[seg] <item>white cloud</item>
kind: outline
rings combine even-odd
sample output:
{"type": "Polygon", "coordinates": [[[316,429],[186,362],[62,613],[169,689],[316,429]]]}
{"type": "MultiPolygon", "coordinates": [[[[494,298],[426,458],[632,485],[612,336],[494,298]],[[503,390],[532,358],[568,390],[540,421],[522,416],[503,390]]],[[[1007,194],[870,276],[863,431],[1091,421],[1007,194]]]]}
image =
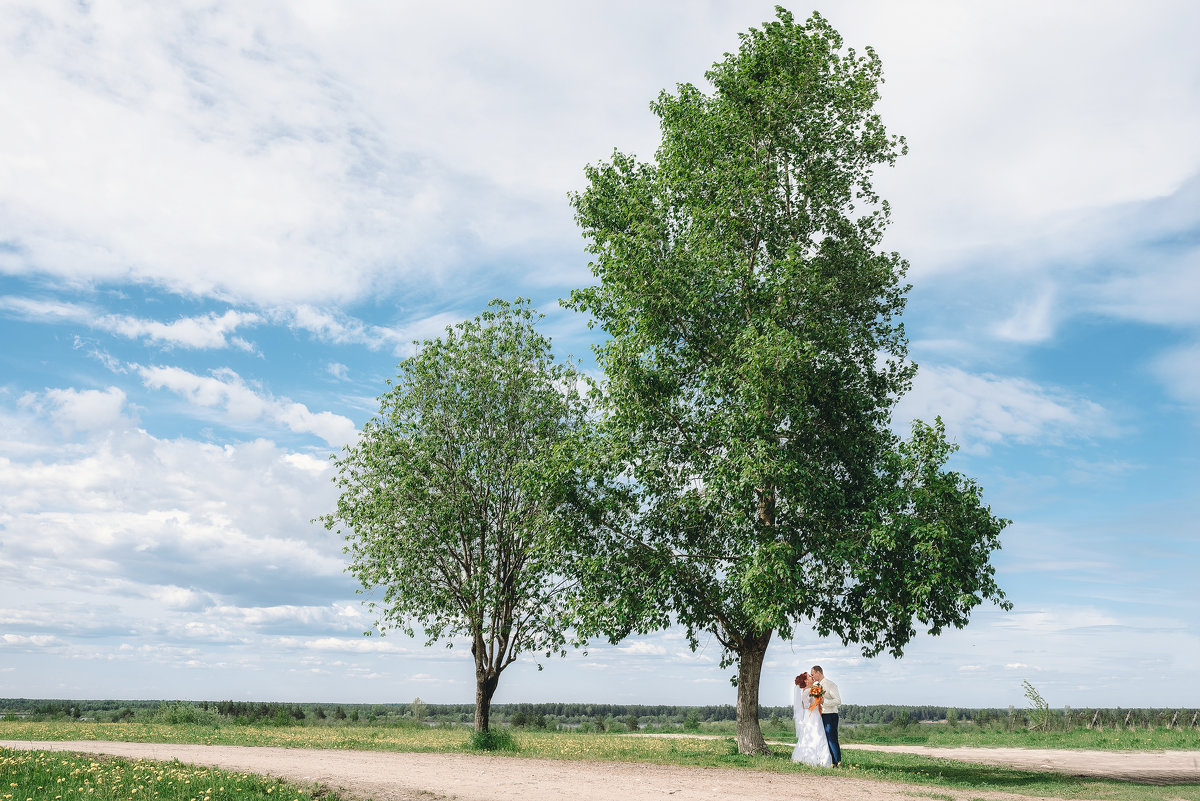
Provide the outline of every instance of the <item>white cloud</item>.
{"type": "Polygon", "coordinates": [[[240,327],[255,324],[261,320],[260,315],[230,310],[219,316],[215,314],[181,319],[168,323],[146,320],[125,316],[107,316],[97,321],[97,327],[130,338],[145,338],[155,342],[192,348],[225,348],[231,344],[244,350],[249,350],[250,346],[244,340],[227,336],[240,327]]]}
{"type": "Polygon", "coordinates": [[[339,447],[353,441],[357,430],[352,420],[331,412],[312,412],[305,405],[258,392],[247,385],[239,375],[227,368],[214,370],[210,376],[201,376],[176,367],[147,366],[134,365],[133,369],[142,377],[146,386],[155,389],[167,389],[177,393],[194,405],[203,408],[216,408],[226,413],[235,424],[246,425],[264,420],[285,426],[293,432],[315,434],[331,446],[339,447]]]}
{"type": "MultiPolygon", "coordinates": [[[[390,348],[395,354],[408,355],[413,351],[412,342],[443,335],[446,328],[464,320],[467,316],[456,312],[439,313],[395,327],[368,325],[356,319],[324,309],[302,304],[292,308],[275,310],[274,316],[293,327],[308,332],[322,341],[338,344],[352,344],[363,345],[372,350],[390,348]]],[[[340,365],[331,365],[330,370],[335,376],[341,377],[334,368],[346,369],[340,365]]]]}
{"type": "Polygon", "coordinates": [[[363,654],[368,653],[409,653],[413,650],[401,643],[406,642],[395,638],[371,637],[363,637],[355,639],[328,637],[306,640],[301,643],[304,648],[324,652],[338,652],[363,654]]]}
{"type": "Polygon", "coordinates": [[[1055,291],[1051,285],[1041,289],[1031,298],[1021,302],[1010,317],[996,326],[994,330],[995,335],[1001,339],[1023,343],[1037,343],[1049,339],[1054,333],[1054,311],[1055,291]]]}
{"type": "Polygon", "coordinates": [[[1101,405],[1059,389],[1044,387],[1026,379],[983,374],[973,374],[955,367],[923,366],[915,379],[912,391],[901,399],[893,418],[903,429],[907,421],[918,418],[930,422],[939,414],[946,424],[948,434],[968,449],[1009,442],[1035,443],[1110,434],[1115,430],[1110,416],[1101,405]]]}
{"type": "Polygon", "coordinates": [[[328,459],[324,458],[318,458],[309,454],[297,453],[288,453],[282,457],[284,461],[293,467],[314,474],[321,474],[328,470],[330,465],[328,459]]]}
{"type": "Polygon", "coordinates": [[[1143,706],[1177,707],[1188,693],[1190,667],[1200,655],[1200,641],[1183,609],[1177,617],[1116,613],[1089,605],[1036,603],[1026,592],[1009,593],[1017,608],[1009,612],[990,607],[977,610],[965,630],[948,630],[936,638],[920,634],[905,648],[903,659],[862,659],[855,649],[802,632],[792,643],[772,644],[776,665],[763,668],[763,703],[786,703],[784,688],[800,667],[821,663],[849,703],[938,704],[961,706],[1026,706],[1022,680],[1032,681],[1052,705],[1112,707],[1129,704],[1119,700],[1133,674],[1147,693],[1143,706]],[[789,660],[779,659],[789,649],[795,655],[789,660]],[[853,664],[838,657],[857,657],[853,664]]]}
{"type": "Polygon", "coordinates": [[[294,454],[262,440],[220,447],[187,440],[162,440],[132,428],[110,432],[106,437],[65,447],[48,438],[32,441],[22,458],[0,457],[0,516],[4,545],[0,550],[0,575],[20,583],[28,594],[44,588],[56,596],[55,606],[62,609],[77,592],[97,592],[121,604],[150,603],[159,608],[198,610],[216,598],[228,600],[269,595],[278,603],[322,593],[344,584],[340,542],[309,520],[332,509],[336,493],[327,472],[295,465],[294,454]]]}
{"type": "Polygon", "coordinates": [[[191,610],[198,609],[211,602],[211,596],[206,593],[198,592],[192,589],[171,585],[153,587],[149,588],[148,595],[156,601],[169,609],[176,609],[191,610]]]}
{"type": "MultiPolygon", "coordinates": [[[[831,11],[830,18],[848,38],[873,43],[882,57],[887,78],[882,111],[891,130],[907,135],[911,153],[882,177],[884,192],[896,205],[895,245],[912,259],[918,275],[976,264],[979,256],[1000,247],[1014,255],[991,269],[1010,275],[1036,263],[1050,269],[1033,249],[1011,245],[1043,243],[1090,211],[1167,196],[1200,168],[1200,109],[1181,101],[1190,95],[1191,68],[1180,68],[1179,54],[1188,50],[1185,31],[1199,22],[1200,10],[1188,2],[1165,3],[1132,19],[1118,3],[984,3],[952,9],[931,0],[915,4],[879,3],[831,11]],[[1111,57],[1113,52],[1137,53],[1136,68],[1111,57]]],[[[1070,239],[1067,248],[1089,247],[1091,236],[1070,239]]],[[[1103,235],[1103,220],[1093,219],[1090,231],[1103,235]]]]}
{"type": "Polygon", "coordinates": [[[286,605],[258,607],[217,606],[207,611],[211,616],[250,627],[257,627],[287,625],[302,628],[332,627],[354,631],[361,634],[365,627],[370,627],[370,620],[360,606],[344,602],[321,606],[286,605]]]}
{"type": "Polygon", "coordinates": [[[1154,374],[1162,383],[1173,398],[1200,411],[1200,343],[1173,348],[1155,359],[1151,367],[1154,374]]]}
{"type": "MultiPolygon", "coordinates": [[[[43,3],[6,6],[0,21],[0,70],[14,78],[7,102],[17,121],[0,132],[0,193],[0,215],[16,246],[0,254],[0,270],[39,273],[79,282],[134,280],[164,286],[178,292],[260,303],[336,302],[361,297],[405,278],[435,282],[482,238],[503,248],[532,239],[545,241],[547,216],[569,229],[561,169],[568,162],[573,177],[587,159],[580,151],[566,161],[551,157],[554,147],[529,148],[529,138],[561,146],[581,132],[565,108],[553,130],[529,111],[526,77],[540,84],[547,73],[538,59],[521,65],[518,75],[496,65],[513,57],[511,37],[477,28],[477,43],[457,75],[429,75],[429,58],[459,51],[471,35],[454,9],[378,8],[374,19],[336,14],[318,24],[294,7],[220,4],[201,13],[185,7],[97,7],[43,3]],[[553,190],[542,195],[529,190],[534,183],[553,190]]],[[[493,20],[510,33],[528,31],[538,12],[508,10],[493,20]]],[[[555,101],[538,101],[539,110],[556,109],[555,101]]],[[[637,94],[639,108],[653,92],[637,94]]]]}
{"type": "Polygon", "coordinates": [[[124,315],[105,314],[93,306],[12,296],[0,298],[0,310],[7,310],[11,315],[30,321],[46,323],[70,322],[131,339],[144,339],[154,343],[196,349],[219,349],[233,346],[243,350],[253,350],[252,346],[242,338],[229,336],[240,327],[258,324],[263,318],[257,313],[228,310],[219,316],[214,313],[163,322],[124,315]]]}
{"type": "Polygon", "coordinates": [[[104,390],[48,389],[41,396],[29,395],[23,399],[25,405],[45,411],[61,429],[68,431],[94,431],[108,429],[121,421],[126,399],[125,393],[117,387],[110,387],[104,390]]]}
{"type": "Polygon", "coordinates": [[[0,310],[4,310],[14,316],[27,320],[45,322],[78,321],[87,319],[95,314],[95,310],[79,304],[59,301],[49,301],[23,297],[5,296],[0,298],[0,310]]]}
{"type": "Polygon", "coordinates": [[[59,638],[52,635],[35,635],[29,636],[6,633],[0,635],[0,643],[6,646],[15,647],[29,647],[42,648],[52,646],[56,646],[66,644],[59,638]]]}
{"type": "Polygon", "coordinates": [[[1154,325],[1200,327],[1200,250],[1182,254],[1155,254],[1153,244],[1138,242],[1144,253],[1132,256],[1120,270],[1100,279],[1090,291],[1092,308],[1104,314],[1154,325]]]}

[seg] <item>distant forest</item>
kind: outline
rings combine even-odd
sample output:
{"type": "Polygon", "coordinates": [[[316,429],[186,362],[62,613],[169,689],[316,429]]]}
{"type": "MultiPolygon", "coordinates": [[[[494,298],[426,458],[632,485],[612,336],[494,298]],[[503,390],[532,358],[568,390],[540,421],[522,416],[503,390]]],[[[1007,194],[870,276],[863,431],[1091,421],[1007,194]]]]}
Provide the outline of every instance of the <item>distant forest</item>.
{"type": "MultiPolygon", "coordinates": [[[[380,725],[457,724],[473,721],[474,704],[429,704],[418,699],[406,704],[292,703],[229,701],[0,699],[0,717],[7,719],[75,719],[105,722],[136,721],[171,723],[263,723],[279,725],[326,725],[364,723],[380,725]]],[[[737,720],[734,705],[699,706],[635,705],[582,703],[523,703],[492,705],[493,723],[539,728],[582,727],[589,729],[622,728],[682,727],[691,729],[701,724],[737,720]]],[[[958,708],[941,706],[871,705],[841,705],[841,725],[906,725],[937,721],[970,722],[986,725],[1009,720],[1024,721],[1030,712],[1019,708],[958,708]]],[[[1058,718],[1069,718],[1076,724],[1197,727],[1200,709],[1115,709],[1066,707],[1050,711],[1058,718]]],[[[761,720],[778,722],[792,718],[791,706],[764,706],[759,708],[761,720]]]]}

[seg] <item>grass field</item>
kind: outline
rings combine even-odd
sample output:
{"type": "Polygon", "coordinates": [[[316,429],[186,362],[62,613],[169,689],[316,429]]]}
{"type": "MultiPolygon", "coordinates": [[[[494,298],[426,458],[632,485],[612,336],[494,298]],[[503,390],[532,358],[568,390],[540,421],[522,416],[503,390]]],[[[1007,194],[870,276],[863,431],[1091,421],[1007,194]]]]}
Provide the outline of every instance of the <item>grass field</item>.
{"type": "MultiPolygon", "coordinates": [[[[0,739],[33,740],[107,740],[426,752],[452,752],[466,749],[470,732],[463,728],[336,726],[290,727],[256,726],[204,726],[176,724],[0,721],[0,739]]],[[[1158,787],[972,764],[912,755],[854,750],[852,742],[845,742],[844,773],[861,778],[918,785],[925,788],[1007,792],[1034,797],[1109,799],[1113,801],[1200,801],[1200,786],[1158,787]]],[[[610,734],[526,731],[513,731],[513,757],[649,763],[820,774],[827,771],[792,764],[784,747],[767,757],[738,756],[732,739],[659,739],[610,734]]],[[[0,801],[8,801],[5,789],[0,786],[0,801]]]]}
{"type": "MultiPolygon", "coordinates": [[[[1033,731],[1020,727],[1013,731],[998,727],[981,727],[969,724],[954,726],[938,723],[914,725],[899,728],[888,725],[855,727],[842,726],[839,738],[841,742],[886,745],[924,745],[934,747],[1002,747],[1099,750],[1200,750],[1200,729],[1181,728],[1129,729],[1102,729],[1090,730],[1080,727],[1067,731],[1033,731]]],[[[704,723],[697,733],[734,736],[735,726],[732,722],[704,723]]],[[[795,737],[791,726],[774,727],[764,724],[763,732],[767,739],[787,740],[795,737]]],[[[679,733],[679,728],[647,730],[679,733]]]]}
{"type": "Polygon", "coordinates": [[[176,763],[121,759],[99,756],[0,749],[0,798],[4,801],[133,801],[137,799],[156,799],[160,801],[316,801],[343,801],[339,795],[323,790],[306,790],[274,779],[176,763]]]}

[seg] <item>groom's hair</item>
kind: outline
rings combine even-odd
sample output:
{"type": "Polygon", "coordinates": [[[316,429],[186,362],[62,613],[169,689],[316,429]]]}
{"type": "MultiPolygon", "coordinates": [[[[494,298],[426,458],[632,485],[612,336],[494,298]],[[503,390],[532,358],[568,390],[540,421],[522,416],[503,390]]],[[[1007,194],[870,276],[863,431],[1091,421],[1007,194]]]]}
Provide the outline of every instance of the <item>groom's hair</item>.
{"type": "Polygon", "coordinates": [[[811,669],[812,672],[820,672],[823,674],[824,672],[821,666],[817,665],[814,665],[811,669]]]}

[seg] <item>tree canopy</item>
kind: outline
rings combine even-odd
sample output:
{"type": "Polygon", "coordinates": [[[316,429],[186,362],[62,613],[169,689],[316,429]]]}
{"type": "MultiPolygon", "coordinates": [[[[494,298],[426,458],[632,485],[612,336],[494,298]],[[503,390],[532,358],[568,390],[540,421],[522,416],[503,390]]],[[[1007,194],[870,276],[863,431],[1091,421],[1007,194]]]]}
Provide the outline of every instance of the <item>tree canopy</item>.
{"type": "Polygon", "coordinates": [[[548,339],[534,329],[537,316],[522,299],[512,303],[494,301],[480,316],[447,329],[445,337],[424,341],[416,354],[400,363],[396,380],[380,398],[379,412],[364,426],[360,439],[337,460],[338,509],[322,519],[327,527],[344,526],[349,568],[364,588],[383,590],[376,608],[381,629],[396,628],[412,636],[422,629],[429,645],[459,637],[469,640],[476,668],[476,730],[487,731],[491,699],[503,670],[525,652],[563,652],[573,582],[562,574],[556,544],[574,523],[573,487],[586,476],[579,463],[587,422],[583,378],[572,365],[555,362],[548,339]]]}
{"type": "Polygon", "coordinates": [[[741,35],[741,47],[707,72],[711,94],[684,83],[652,104],[663,135],[652,164],[620,152],[586,170],[588,186],[571,200],[591,252],[596,285],[574,291],[566,305],[589,313],[610,337],[595,352],[605,374],[604,437],[613,469],[625,482],[628,503],[603,515],[604,525],[582,546],[579,567],[594,600],[584,605],[590,628],[614,638],[679,621],[693,644],[711,635],[723,646],[726,664],[738,663],[738,744],[743,753],[766,750],[758,724],[758,684],[763,658],[774,632],[788,638],[799,624],[861,644],[865,653],[901,652],[921,621],[935,634],[943,625],[963,625],[970,609],[986,598],[1003,602],[987,558],[1004,524],[982,505],[977,486],[943,468],[951,451],[940,426],[917,425],[912,442],[902,445],[890,427],[892,409],[914,375],[900,318],[905,302],[905,260],[881,247],[890,209],[873,189],[874,170],[905,152],[904,140],[888,133],[875,109],[882,77],[880,60],[871,48],[859,56],[818,13],[801,25],[781,8],[775,20],[741,35]]]}

